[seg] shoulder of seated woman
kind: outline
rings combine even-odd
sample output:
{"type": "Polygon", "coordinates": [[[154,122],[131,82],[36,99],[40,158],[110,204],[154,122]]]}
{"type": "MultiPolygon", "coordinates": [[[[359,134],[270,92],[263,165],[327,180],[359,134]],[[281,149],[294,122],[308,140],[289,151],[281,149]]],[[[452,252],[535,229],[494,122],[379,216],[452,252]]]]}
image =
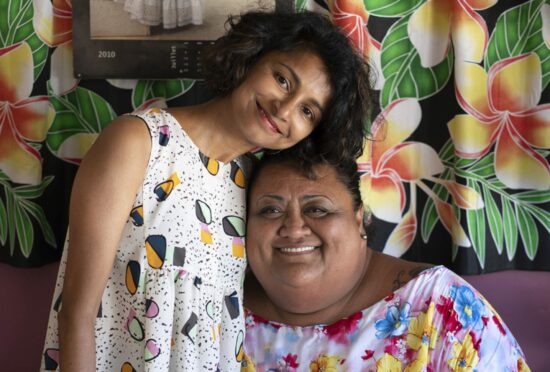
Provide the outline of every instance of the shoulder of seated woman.
{"type": "Polygon", "coordinates": [[[413,262],[404,260],[398,260],[400,261],[393,272],[392,291],[394,291],[402,287],[426,270],[434,266],[433,265],[426,263],[413,262]]]}

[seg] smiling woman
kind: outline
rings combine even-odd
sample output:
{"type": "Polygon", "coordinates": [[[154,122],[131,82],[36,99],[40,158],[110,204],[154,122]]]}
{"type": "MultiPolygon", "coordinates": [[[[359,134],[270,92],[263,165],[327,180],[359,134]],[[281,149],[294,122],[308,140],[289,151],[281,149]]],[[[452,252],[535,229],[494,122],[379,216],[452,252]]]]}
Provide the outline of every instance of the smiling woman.
{"type": "Polygon", "coordinates": [[[331,369],[346,371],[439,371],[495,370],[528,371],[523,353],[509,330],[487,301],[472,287],[445,267],[408,262],[373,251],[367,246],[368,230],[364,222],[357,169],[353,160],[331,163],[300,145],[264,158],[251,179],[248,197],[247,252],[251,269],[245,280],[245,297],[246,327],[244,371],[290,370],[298,371],[331,369]]]}
{"type": "Polygon", "coordinates": [[[229,33],[215,43],[205,60],[208,70],[208,81],[218,95],[203,104],[166,110],[155,108],[118,118],[103,131],[83,161],[75,179],[71,202],[69,234],[57,281],[44,352],[42,370],[106,371],[111,370],[195,371],[204,370],[234,371],[239,368],[243,357],[244,317],[242,306],[242,282],[246,261],[243,243],[246,187],[251,161],[245,154],[255,148],[285,149],[313,135],[306,146],[318,148],[330,159],[341,159],[357,155],[361,150],[365,130],[363,123],[368,107],[368,68],[346,38],[330,21],[317,14],[305,12],[299,14],[249,13],[231,20],[229,33]]]}

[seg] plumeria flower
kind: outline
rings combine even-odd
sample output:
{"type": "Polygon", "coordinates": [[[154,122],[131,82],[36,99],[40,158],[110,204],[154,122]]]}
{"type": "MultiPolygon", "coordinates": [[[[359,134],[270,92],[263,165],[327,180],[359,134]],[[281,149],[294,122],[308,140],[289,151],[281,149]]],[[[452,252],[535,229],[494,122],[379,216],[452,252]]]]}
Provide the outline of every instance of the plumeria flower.
{"type": "Polygon", "coordinates": [[[381,44],[369,34],[367,26],[369,15],[362,0],[329,0],[329,5],[333,22],[336,25],[343,31],[357,49],[361,55],[370,61],[371,67],[375,70],[376,78],[374,89],[378,90],[382,89],[384,81],[381,67],[380,56],[381,44]]]}
{"type": "Polygon", "coordinates": [[[421,179],[426,179],[443,185],[449,190],[456,204],[462,208],[480,208],[484,205],[476,190],[458,184],[454,181],[443,180],[434,176],[442,172],[444,167],[435,150],[427,144],[405,140],[419,127],[422,113],[418,101],[413,99],[394,100],[376,119],[373,126],[373,140],[369,139],[365,142],[365,151],[358,160],[359,171],[364,173],[361,178],[361,192],[365,197],[365,203],[377,218],[398,224],[386,242],[384,253],[399,257],[405,253],[415,239],[417,228],[416,205],[417,186],[427,193],[434,201],[439,216],[444,226],[450,233],[455,243],[461,246],[470,246],[470,242],[454,213],[450,204],[440,199],[421,179]],[[410,197],[409,210],[403,215],[406,199],[404,182],[410,183],[410,197]]]}
{"type": "Polygon", "coordinates": [[[74,78],[72,36],[72,5],[70,0],[55,0],[49,1],[37,0],[33,0],[34,13],[33,20],[33,25],[37,35],[42,40],[51,47],[57,47],[51,57],[50,85],[54,94],[61,95],[70,91],[77,86],[78,80],[74,78]]]}
{"type": "Polygon", "coordinates": [[[408,328],[411,305],[408,303],[404,303],[400,310],[398,306],[392,305],[387,308],[385,318],[377,320],[375,323],[375,328],[377,329],[376,336],[377,338],[382,339],[391,336],[401,336],[408,328]]]}
{"type": "Polygon", "coordinates": [[[0,49],[0,110],[0,168],[14,183],[31,184],[40,184],[42,177],[42,158],[39,152],[26,141],[41,142],[45,140],[46,134],[53,121],[54,111],[46,96],[39,96],[29,97],[33,87],[33,66],[32,51],[28,44],[23,42],[0,49]]]}
{"type": "Polygon", "coordinates": [[[543,38],[547,47],[550,48],[550,4],[543,4],[541,8],[542,26],[542,28],[543,38]]]}
{"type": "Polygon", "coordinates": [[[515,189],[546,189],[550,187],[550,167],[546,159],[534,150],[534,148],[550,148],[550,104],[537,105],[541,98],[542,89],[541,76],[541,61],[536,53],[528,53],[522,55],[505,59],[494,64],[487,74],[481,66],[471,63],[461,63],[456,66],[459,72],[456,76],[456,91],[460,105],[468,113],[455,116],[447,125],[458,156],[466,158],[478,158],[488,153],[493,144],[495,144],[495,174],[507,187],[515,189]]]}
{"type": "Polygon", "coordinates": [[[488,32],[485,20],[475,11],[485,9],[494,5],[498,0],[428,0],[423,4],[412,14],[408,24],[408,33],[411,41],[419,53],[422,66],[431,67],[441,62],[447,54],[452,39],[456,60],[479,62],[483,59],[483,55],[488,41],[488,32]]]}

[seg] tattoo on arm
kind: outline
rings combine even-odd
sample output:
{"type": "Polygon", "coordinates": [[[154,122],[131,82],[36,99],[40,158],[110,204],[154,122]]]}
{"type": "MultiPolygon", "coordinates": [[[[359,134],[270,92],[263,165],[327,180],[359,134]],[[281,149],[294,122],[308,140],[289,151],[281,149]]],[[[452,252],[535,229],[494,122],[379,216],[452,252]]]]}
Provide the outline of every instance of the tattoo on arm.
{"type": "Polygon", "coordinates": [[[399,271],[396,278],[393,282],[392,291],[394,291],[398,289],[402,286],[407,282],[407,280],[403,280],[402,277],[405,273],[405,272],[406,271],[402,270],[400,271],[399,271]]]}
{"type": "Polygon", "coordinates": [[[427,269],[431,267],[429,266],[419,266],[410,270],[409,273],[410,279],[414,278],[427,269]]]}
{"type": "Polygon", "coordinates": [[[395,291],[404,285],[410,280],[417,276],[422,272],[431,267],[429,266],[419,266],[412,269],[408,271],[408,277],[406,277],[406,275],[405,270],[403,270],[399,271],[396,278],[393,282],[392,291],[395,291]]]}

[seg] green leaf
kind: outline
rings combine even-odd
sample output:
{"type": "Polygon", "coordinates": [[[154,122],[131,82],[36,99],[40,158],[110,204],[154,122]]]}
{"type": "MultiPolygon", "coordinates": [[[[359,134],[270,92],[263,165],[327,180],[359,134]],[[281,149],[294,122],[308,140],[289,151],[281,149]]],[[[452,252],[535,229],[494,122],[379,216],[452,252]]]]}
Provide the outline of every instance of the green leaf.
{"type": "Polygon", "coordinates": [[[298,12],[302,11],[307,10],[307,0],[296,0],[295,3],[295,8],[296,12],[298,12]]]}
{"type": "Polygon", "coordinates": [[[20,186],[13,188],[14,193],[19,197],[26,199],[32,199],[40,197],[49,184],[54,180],[54,176],[46,176],[39,185],[28,185],[20,186]]]}
{"type": "Polygon", "coordinates": [[[52,247],[57,248],[57,243],[52,229],[44,213],[42,208],[37,204],[29,201],[25,201],[20,205],[36,219],[44,237],[46,242],[52,247]]]}
{"type": "Polygon", "coordinates": [[[34,11],[32,3],[32,0],[7,0],[0,2],[0,48],[7,47],[21,42],[25,42],[31,47],[33,62],[33,69],[34,81],[38,78],[46,62],[49,47],[36,36],[32,23],[34,11]]]}
{"type": "Polygon", "coordinates": [[[506,197],[501,197],[501,201],[502,205],[503,213],[502,212],[503,220],[504,234],[506,245],[507,254],[509,261],[512,261],[515,255],[517,248],[518,233],[517,228],[517,223],[515,214],[509,201],[506,197]]]}
{"type": "Polygon", "coordinates": [[[524,210],[520,204],[516,204],[516,212],[518,219],[518,225],[521,238],[524,246],[525,252],[529,259],[532,261],[535,257],[538,249],[539,237],[538,231],[536,227],[535,222],[532,216],[524,210]]]}
{"type": "Polygon", "coordinates": [[[382,17],[401,17],[406,15],[412,12],[422,4],[425,0],[364,0],[365,7],[369,13],[375,16],[382,17]]]}
{"type": "MultiPolygon", "coordinates": [[[[427,243],[434,228],[439,218],[434,202],[432,198],[428,198],[424,206],[421,218],[421,235],[424,243],[427,243]]],[[[446,201],[449,195],[448,191],[445,187],[440,184],[436,184],[433,188],[432,191],[443,200],[446,201]]],[[[441,179],[449,179],[451,175],[451,170],[448,168],[446,168],[441,175],[441,179]]]]}
{"type": "Polygon", "coordinates": [[[132,93],[132,103],[134,108],[137,108],[147,101],[154,98],[164,98],[168,101],[184,94],[193,87],[195,80],[189,79],[180,79],[178,80],[139,80],[136,85],[132,93]]]}
{"type": "Polygon", "coordinates": [[[8,227],[7,223],[8,217],[7,213],[6,208],[2,199],[0,199],[0,243],[2,246],[5,245],[7,238],[8,231],[8,227]]]}
{"type": "Polygon", "coordinates": [[[466,168],[470,166],[478,161],[478,159],[471,159],[463,158],[459,158],[455,163],[455,167],[460,168],[466,168]]]}
{"type": "Polygon", "coordinates": [[[541,8],[545,1],[543,0],[532,0],[520,5],[512,8],[502,13],[499,17],[488,43],[485,61],[485,67],[488,71],[493,64],[506,58],[513,57],[526,53],[535,52],[539,57],[541,61],[542,73],[542,88],[544,89],[550,81],[550,50],[545,44],[542,32],[542,25],[541,8]]]}
{"type": "Polygon", "coordinates": [[[440,158],[443,162],[451,162],[452,160],[455,156],[455,152],[454,145],[452,141],[453,140],[449,138],[440,150],[438,154],[440,158]]]}
{"type": "Polygon", "coordinates": [[[24,209],[17,206],[14,211],[15,224],[19,246],[20,250],[24,257],[28,258],[32,251],[33,242],[34,238],[34,233],[32,223],[27,213],[24,209]]]}
{"type": "Polygon", "coordinates": [[[402,98],[410,98],[423,99],[431,96],[440,91],[447,83],[451,75],[454,57],[451,47],[446,57],[440,64],[430,68],[422,67],[419,55],[409,38],[407,30],[407,25],[410,17],[407,16],[394,23],[388,31],[382,43],[381,58],[382,71],[385,80],[380,99],[381,105],[385,108],[389,103],[402,98]]]}
{"type": "Polygon", "coordinates": [[[526,206],[530,211],[533,216],[537,218],[539,221],[545,228],[549,233],[550,231],[550,211],[546,210],[543,209],[533,205],[529,205],[527,206],[526,206]]]}
{"type": "MultiPolygon", "coordinates": [[[[467,223],[473,248],[480,264],[481,268],[484,268],[486,249],[486,234],[485,211],[483,208],[474,210],[470,209],[466,210],[467,223]]],[[[481,192],[478,183],[468,179],[467,185],[479,193],[481,192]]]]}
{"type": "Polygon", "coordinates": [[[514,193],[514,197],[524,202],[532,204],[538,204],[550,202],[550,189],[545,190],[536,190],[523,192],[515,194],[514,193]]]}
{"type": "Polygon", "coordinates": [[[494,161],[494,153],[491,153],[482,158],[468,169],[468,171],[473,173],[481,177],[486,178],[495,176],[494,161]]]}
{"type": "Polygon", "coordinates": [[[490,190],[484,186],[483,189],[483,196],[486,212],[487,210],[487,219],[490,231],[497,250],[499,254],[502,254],[504,246],[503,235],[503,224],[502,217],[499,210],[497,205],[492,195],[490,190]]]}
{"type": "Polygon", "coordinates": [[[46,142],[50,150],[56,155],[63,142],[74,135],[83,133],[94,134],[98,134],[111,121],[116,117],[116,114],[108,102],[97,94],[87,89],[78,86],[76,89],[67,94],[62,96],[50,95],[49,99],[56,111],[56,115],[47,136],[46,142]]]}
{"type": "Polygon", "coordinates": [[[506,184],[505,186],[498,178],[491,178],[486,181],[492,185],[492,186],[496,188],[501,189],[501,190],[506,188],[506,184]]]}

